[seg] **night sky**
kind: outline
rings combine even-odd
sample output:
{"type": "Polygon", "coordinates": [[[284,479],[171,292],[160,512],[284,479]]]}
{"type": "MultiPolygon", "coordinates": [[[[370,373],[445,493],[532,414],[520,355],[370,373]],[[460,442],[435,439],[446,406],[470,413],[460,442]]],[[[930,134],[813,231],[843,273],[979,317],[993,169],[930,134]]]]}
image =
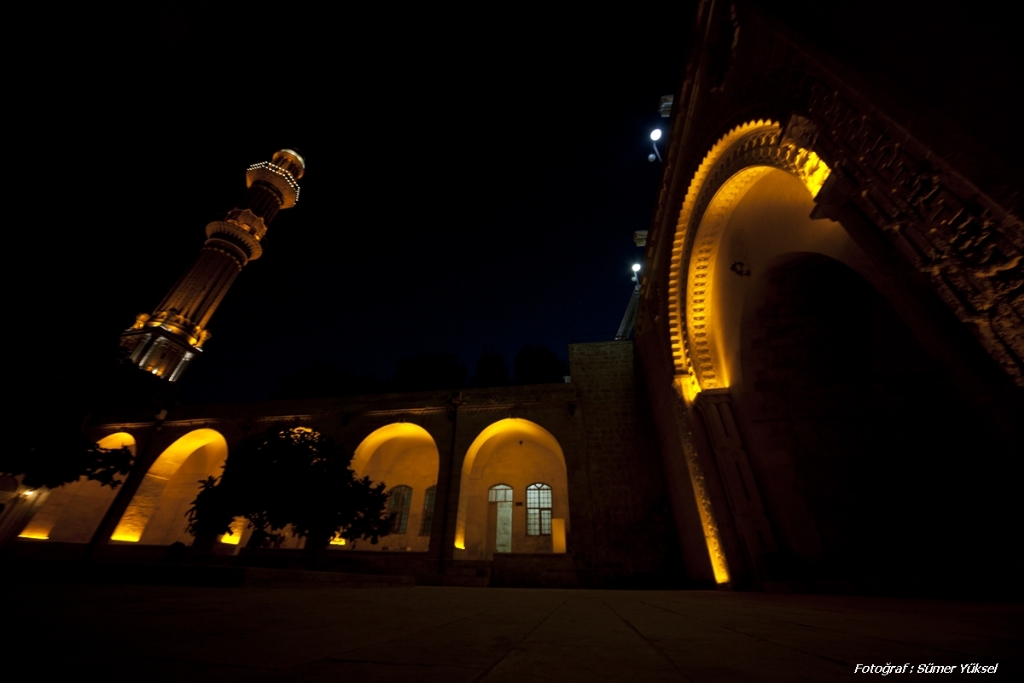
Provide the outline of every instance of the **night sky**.
{"type": "MultiPolygon", "coordinates": [[[[651,129],[668,124],[656,112],[660,96],[677,91],[688,56],[696,2],[668,4],[656,12],[525,13],[522,8],[491,6],[479,14],[437,8],[341,9],[318,14],[290,5],[260,11],[252,5],[193,1],[116,12],[91,7],[54,14],[43,8],[15,28],[34,37],[12,67],[11,87],[18,96],[8,131],[8,325],[15,331],[17,364],[72,365],[114,341],[139,312],[151,312],[203,246],[205,223],[222,217],[244,195],[244,168],[283,147],[296,147],[308,161],[299,204],[270,225],[264,257],[248,265],[211,321],[207,350],[183,377],[183,397],[192,403],[269,398],[277,379],[320,361],[386,379],[401,360],[429,350],[455,353],[470,373],[484,348],[500,350],[509,366],[524,344],[543,344],[565,358],[570,342],[611,340],[631,295],[630,265],[643,257],[631,234],[649,226],[661,169],[649,161],[651,129]]],[[[790,21],[847,61],[890,78],[944,111],[978,139],[1019,161],[1019,109],[1020,60],[1005,21],[961,8],[954,22],[922,3],[871,2],[824,8],[808,2],[770,2],[790,21]]]]}
{"type": "Polygon", "coordinates": [[[135,16],[84,14],[61,24],[44,43],[62,58],[48,62],[46,78],[23,82],[27,97],[16,145],[27,168],[16,213],[17,269],[29,276],[28,296],[16,296],[17,318],[35,333],[26,355],[31,361],[74,362],[72,347],[89,353],[96,340],[112,340],[142,312],[150,312],[195,256],[204,242],[204,225],[233,207],[245,193],[244,168],[283,147],[297,147],[308,161],[300,201],[271,224],[262,258],[247,265],[211,322],[212,340],[181,382],[186,400],[204,402],[267,398],[277,378],[315,362],[332,362],[351,372],[388,377],[401,359],[426,351],[454,352],[472,375],[480,351],[493,347],[511,367],[515,352],[528,343],[545,345],[565,358],[570,342],[612,340],[631,294],[630,266],[643,256],[632,240],[633,231],[649,228],[661,164],[648,162],[650,130],[668,124],[658,114],[659,97],[676,91],[688,54],[695,5],[685,2],[652,21],[649,16],[525,17],[500,13],[475,17],[426,8],[419,16],[397,11],[303,14],[289,7],[273,17],[196,2],[146,11],[135,16]]]}

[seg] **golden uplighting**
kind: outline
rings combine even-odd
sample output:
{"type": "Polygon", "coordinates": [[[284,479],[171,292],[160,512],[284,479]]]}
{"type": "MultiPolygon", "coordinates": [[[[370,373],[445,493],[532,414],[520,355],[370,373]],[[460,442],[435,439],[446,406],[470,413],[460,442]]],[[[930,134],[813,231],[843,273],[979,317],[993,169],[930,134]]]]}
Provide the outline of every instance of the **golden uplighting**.
{"type": "Polygon", "coordinates": [[[197,450],[211,444],[218,446],[223,450],[224,458],[227,454],[227,443],[218,431],[203,428],[195,430],[178,439],[161,454],[150,468],[111,537],[112,541],[131,542],[138,542],[142,536],[146,526],[158,507],[160,499],[168,483],[183,463],[197,450]]]}
{"type": "MultiPolygon", "coordinates": [[[[529,440],[550,451],[557,456],[564,469],[565,461],[563,450],[553,435],[542,427],[528,420],[517,418],[507,418],[494,423],[485,428],[475,439],[468,450],[463,463],[462,482],[461,490],[465,491],[475,461],[483,446],[493,439],[504,439],[529,440]]],[[[466,500],[464,495],[460,495],[456,524],[455,548],[465,550],[466,527],[467,521],[466,500]]]]}
{"type": "Polygon", "coordinates": [[[562,554],[567,552],[566,536],[565,519],[559,518],[551,519],[552,547],[552,552],[556,554],[562,554]]]}
{"type": "MultiPolygon", "coordinates": [[[[41,505],[19,536],[21,538],[29,538],[39,540],[49,540],[50,534],[68,505],[67,498],[63,498],[63,502],[57,502],[52,491],[50,495],[41,505]]],[[[125,432],[117,432],[104,437],[97,442],[97,446],[102,449],[112,450],[127,447],[134,456],[136,449],[136,443],[133,436],[125,432]]],[[[61,495],[69,495],[73,496],[87,480],[81,479],[64,488],[61,495]]],[[[32,492],[28,492],[23,495],[29,496],[32,492]]]]}
{"type": "Polygon", "coordinates": [[[222,544],[235,545],[239,544],[247,524],[247,520],[243,517],[235,517],[229,528],[229,533],[220,535],[219,540],[222,544]]]}
{"type": "Polygon", "coordinates": [[[699,511],[707,548],[716,583],[721,584],[727,583],[730,579],[726,559],[721,544],[716,523],[709,505],[698,504],[699,511]]]}
{"type": "Polygon", "coordinates": [[[118,432],[102,438],[96,443],[100,448],[111,450],[127,447],[134,456],[136,451],[136,443],[135,439],[131,434],[124,432],[118,432]]]}
{"type": "Polygon", "coordinates": [[[690,373],[675,376],[673,385],[678,395],[685,400],[688,404],[692,404],[696,397],[701,392],[701,387],[694,374],[690,373]]]}
{"type": "MultiPolygon", "coordinates": [[[[673,241],[669,272],[668,321],[674,368],[673,386],[682,400],[690,405],[702,390],[728,388],[733,371],[727,364],[718,333],[718,303],[713,286],[718,251],[729,217],[746,192],[762,177],[776,168],[798,178],[813,198],[818,194],[831,171],[816,153],[783,140],[782,129],[778,122],[757,119],[733,128],[710,149],[692,178],[680,210],[673,241]]],[[[694,454],[688,454],[686,459],[716,583],[729,582],[729,574],[711,503],[699,462],[694,454]]]]}
{"type": "Polygon", "coordinates": [[[336,536],[331,539],[329,543],[330,545],[343,546],[347,545],[347,540],[339,536],[336,536]]]}
{"type": "Polygon", "coordinates": [[[418,425],[407,423],[392,423],[376,430],[367,436],[356,449],[351,463],[351,467],[358,477],[362,475],[371,458],[383,444],[393,439],[401,439],[411,445],[419,443],[436,447],[433,439],[427,431],[418,425]]]}
{"type": "Polygon", "coordinates": [[[729,385],[728,370],[718,358],[713,358],[705,326],[714,310],[715,302],[710,289],[718,240],[723,223],[744,194],[759,178],[772,169],[784,171],[799,179],[813,198],[818,194],[830,174],[830,169],[816,153],[783,140],[780,123],[769,120],[757,120],[735,127],[712,146],[692,178],[678,218],[670,262],[668,314],[670,339],[676,375],[693,375],[698,383],[698,387],[677,387],[682,397],[695,396],[700,389],[725,388],[729,385]]]}
{"type": "Polygon", "coordinates": [[[817,196],[832,171],[820,158],[815,152],[795,147],[798,155],[798,176],[810,192],[813,198],[817,196]]]}

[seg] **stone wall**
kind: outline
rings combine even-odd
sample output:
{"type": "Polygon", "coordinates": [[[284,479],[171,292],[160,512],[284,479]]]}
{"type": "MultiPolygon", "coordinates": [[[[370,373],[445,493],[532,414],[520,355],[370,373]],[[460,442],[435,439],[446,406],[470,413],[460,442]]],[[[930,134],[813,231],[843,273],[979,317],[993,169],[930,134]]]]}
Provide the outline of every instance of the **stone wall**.
{"type": "Polygon", "coordinates": [[[585,479],[593,502],[592,522],[595,536],[595,553],[585,569],[597,575],[645,577],[645,581],[670,584],[682,580],[670,501],[658,455],[653,423],[645,395],[639,388],[632,341],[570,345],[570,363],[573,384],[579,386],[586,437],[587,468],[577,475],[585,479]]]}
{"type": "MultiPolygon", "coordinates": [[[[132,435],[137,441],[138,465],[107,511],[94,537],[98,555],[110,558],[157,558],[165,555],[149,528],[138,543],[109,544],[110,536],[155,462],[173,443],[200,430],[212,430],[226,440],[228,456],[241,442],[270,430],[305,426],[334,439],[352,453],[375,431],[394,425],[411,425],[437,449],[419,443],[407,453],[387,455],[384,471],[370,460],[371,475],[387,471],[387,485],[413,484],[413,504],[406,536],[385,538],[374,548],[361,540],[352,547],[331,547],[324,556],[334,568],[365,566],[377,573],[408,566],[422,581],[435,582],[460,558],[456,535],[465,458],[479,436],[497,423],[528,424],[548,434],[548,446],[511,440],[488,449],[484,457],[505,460],[504,468],[520,465],[528,471],[506,476],[515,489],[513,553],[522,558],[534,552],[552,558],[552,536],[530,537],[525,532],[525,486],[538,481],[552,485],[554,496],[553,518],[565,520],[567,552],[554,562],[562,573],[569,566],[580,578],[558,577],[558,585],[663,585],[678,579],[676,547],[669,502],[652,436],[653,426],[642,394],[637,392],[631,342],[572,346],[572,382],[558,384],[243,404],[180,407],[159,421],[112,420],[95,428],[96,439],[119,431],[132,435]],[[429,537],[418,537],[423,492],[435,479],[419,466],[405,473],[395,471],[394,463],[428,450],[436,476],[434,516],[429,537]],[[541,468],[536,457],[519,457],[519,451],[545,454],[541,468]],[[386,545],[390,550],[400,540],[403,552],[381,552],[386,545]]],[[[301,566],[299,543],[288,542],[278,550],[244,554],[249,562],[301,566]]],[[[501,580],[506,585],[528,575],[531,585],[540,581],[530,562],[522,559],[524,570],[509,569],[501,580]]],[[[488,533],[486,495],[482,504],[466,507],[488,533]]],[[[216,546],[220,554],[237,554],[242,547],[216,546]]],[[[153,519],[168,525],[167,514],[154,512],[153,519]]],[[[176,536],[171,528],[159,538],[176,536]]],[[[184,517],[178,523],[184,533],[184,517]]]]}

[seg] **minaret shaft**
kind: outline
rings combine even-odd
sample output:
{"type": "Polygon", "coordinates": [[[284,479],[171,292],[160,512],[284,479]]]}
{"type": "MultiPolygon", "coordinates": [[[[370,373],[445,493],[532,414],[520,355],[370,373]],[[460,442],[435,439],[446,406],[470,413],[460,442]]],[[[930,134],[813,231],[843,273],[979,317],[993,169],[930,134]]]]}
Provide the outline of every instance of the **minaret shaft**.
{"type": "Polygon", "coordinates": [[[206,245],[190,268],[170,291],[158,307],[155,315],[165,312],[173,312],[179,314],[192,324],[204,328],[237,276],[243,268],[238,260],[215,246],[206,245]]]}
{"type": "Polygon", "coordinates": [[[292,150],[279,150],[270,162],[263,162],[250,166],[246,175],[249,189],[242,203],[228,214],[223,221],[214,221],[206,226],[207,241],[192,265],[169,291],[153,314],[139,314],[133,327],[121,334],[121,344],[128,349],[131,360],[143,370],[175,382],[211,335],[206,328],[211,318],[244,266],[262,255],[262,242],[269,224],[279,211],[295,205],[299,194],[298,180],[304,174],[304,160],[292,150]]]}

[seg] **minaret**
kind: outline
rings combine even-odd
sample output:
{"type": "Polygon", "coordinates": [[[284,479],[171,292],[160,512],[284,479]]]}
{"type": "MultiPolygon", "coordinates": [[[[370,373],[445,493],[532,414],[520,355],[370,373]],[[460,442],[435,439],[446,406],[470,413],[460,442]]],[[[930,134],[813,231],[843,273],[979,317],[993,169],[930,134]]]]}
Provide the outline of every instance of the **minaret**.
{"type": "Polygon", "coordinates": [[[172,382],[177,381],[211,335],[207,328],[210,319],[243,267],[263,254],[261,242],[270,223],[279,211],[294,206],[299,196],[298,180],[304,174],[304,159],[293,150],[284,149],[273,154],[272,161],[253,164],[246,170],[248,192],[240,205],[227,214],[224,220],[211,222],[206,227],[207,239],[196,260],[163,299],[152,315],[142,313],[137,316],[135,324],[121,335],[121,344],[128,349],[131,360],[142,369],[172,382]]]}

